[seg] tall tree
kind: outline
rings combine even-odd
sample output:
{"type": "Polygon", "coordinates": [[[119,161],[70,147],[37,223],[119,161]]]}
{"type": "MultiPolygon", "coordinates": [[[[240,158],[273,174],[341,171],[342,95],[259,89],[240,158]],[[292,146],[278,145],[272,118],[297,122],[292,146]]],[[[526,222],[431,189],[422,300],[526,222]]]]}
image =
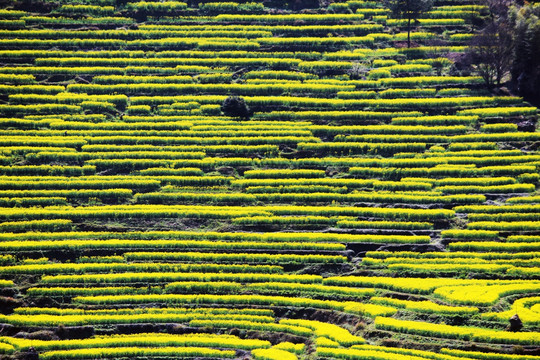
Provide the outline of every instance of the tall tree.
{"type": "Polygon", "coordinates": [[[433,6],[433,0],[384,0],[385,6],[391,10],[393,16],[400,19],[407,19],[407,44],[409,49],[411,45],[410,35],[411,29],[411,25],[412,21],[416,21],[423,13],[430,10],[433,6]]]}
{"type": "Polygon", "coordinates": [[[508,85],[527,100],[540,105],[540,2],[532,3],[515,0],[482,0],[482,4],[487,6],[489,10],[489,15],[483,27],[472,40],[468,50],[466,58],[468,62],[485,81],[489,87],[500,86],[506,76],[510,74],[508,85]]]}
{"type": "Polygon", "coordinates": [[[511,69],[512,79],[517,91],[528,100],[536,104],[540,104],[540,3],[529,3],[522,6],[511,6],[509,13],[509,22],[513,30],[513,35],[515,47],[515,54],[511,69]]]}
{"type": "Polygon", "coordinates": [[[509,74],[514,56],[514,44],[511,30],[506,22],[502,22],[492,21],[479,33],[473,38],[467,52],[467,56],[470,63],[475,70],[484,80],[488,87],[500,86],[505,76],[509,74]]]}

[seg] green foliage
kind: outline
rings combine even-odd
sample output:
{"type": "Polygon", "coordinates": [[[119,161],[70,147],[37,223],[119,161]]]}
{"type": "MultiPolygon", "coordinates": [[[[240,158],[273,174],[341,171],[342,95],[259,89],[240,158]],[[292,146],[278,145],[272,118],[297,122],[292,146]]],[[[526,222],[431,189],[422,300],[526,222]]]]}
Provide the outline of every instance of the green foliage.
{"type": "Polygon", "coordinates": [[[540,74],[539,67],[540,51],[538,46],[540,39],[540,4],[534,3],[526,3],[522,6],[514,5],[510,8],[509,16],[511,25],[513,28],[514,53],[515,58],[512,64],[511,73],[518,90],[521,95],[535,103],[538,103],[540,99],[540,93],[538,90],[540,82],[540,74]]]}
{"type": "Polygon", "coordinates": [[[221,111],[227,116],[235,117],[243,119],[248,119],[250,115],[250,111],[243,98],[236,96],[228,96],[224,101],[221,107],[221,111]]]}
{"type": "Polygon", "coordinates": [[[385,6],[389,8],[392,14],[395,18],[407,20],[407,30],[408,36],[407,40],[408,48],[412,47],[411,46],[410,31],[411,33],[411,22],[417,20],[424,12],[428,11],[432,8],[433,4],[433,0],[385,0],[384,2],[385,6]]]}

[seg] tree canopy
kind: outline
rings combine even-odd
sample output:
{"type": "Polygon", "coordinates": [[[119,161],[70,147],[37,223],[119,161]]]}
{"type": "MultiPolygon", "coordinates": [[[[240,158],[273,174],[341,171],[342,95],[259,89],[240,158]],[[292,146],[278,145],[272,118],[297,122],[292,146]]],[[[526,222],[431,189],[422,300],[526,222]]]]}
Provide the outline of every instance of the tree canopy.
{"type": "Polygon", "coordinates": [[[506,0],[483,0],[491,13],[483,27],[472,40],[467,53],[468,61],[479,75],[483,77],[489,87],[500,86],[508,79],[508,85],[527,100],[536,104],[540,104],[540,3],[526,3],[520,4],[506,0]]]}
{"type": "Polygon", "coordinates": [[[390,9],[394,17],[400,19],[407,19],[407,28],[408,38],[407,42],[409,49],[411,45],[410,37],[411,27],[411,22],[417,20],[421,15],[423,13],[430,10],[433,6],[433,0],[385,0],[384,2],[386,7],[390,9]]]}

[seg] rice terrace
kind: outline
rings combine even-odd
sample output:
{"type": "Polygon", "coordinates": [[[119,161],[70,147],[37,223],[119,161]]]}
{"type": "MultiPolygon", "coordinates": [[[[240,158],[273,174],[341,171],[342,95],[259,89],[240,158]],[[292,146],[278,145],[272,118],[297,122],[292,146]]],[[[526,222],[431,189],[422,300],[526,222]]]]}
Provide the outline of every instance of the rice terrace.
{"type": "Polygon", "coordinates": [[[130,359],[347,360],[540,360],[540,136],[537,121],[540,98],[540,3],[514,0],[209,0],[0,0],[0,360],[130,359]]]}

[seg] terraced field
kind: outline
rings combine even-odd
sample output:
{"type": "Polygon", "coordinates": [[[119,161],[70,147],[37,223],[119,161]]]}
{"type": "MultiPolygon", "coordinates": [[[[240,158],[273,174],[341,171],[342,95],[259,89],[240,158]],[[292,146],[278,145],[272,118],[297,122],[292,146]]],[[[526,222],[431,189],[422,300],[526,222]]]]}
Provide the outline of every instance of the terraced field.
{"type": "Polygon", "coordinates": [[[478,20],[487,15],[487,9],[472,0],[440,0],[413,25],[411,49],[406,47],[406,20],[393,18],[381,2],[352,0],[304,9],[308,2],[221,3],[145,2],[105,0],[54,0],[0,10],[0,278],[0,359],[122,359],[223,358],[268,360],[311,359],[390,359],[403,360],[540,359],[540,213],[537,109],[518,97],[487,92],[481,78],[457,65],[478,20]],[[221,106],[230,96],[243,98],[251,113],[233,117],[221,106]],[[517,313],[524,328],[510,332],[508,320],[517,313]]]}

